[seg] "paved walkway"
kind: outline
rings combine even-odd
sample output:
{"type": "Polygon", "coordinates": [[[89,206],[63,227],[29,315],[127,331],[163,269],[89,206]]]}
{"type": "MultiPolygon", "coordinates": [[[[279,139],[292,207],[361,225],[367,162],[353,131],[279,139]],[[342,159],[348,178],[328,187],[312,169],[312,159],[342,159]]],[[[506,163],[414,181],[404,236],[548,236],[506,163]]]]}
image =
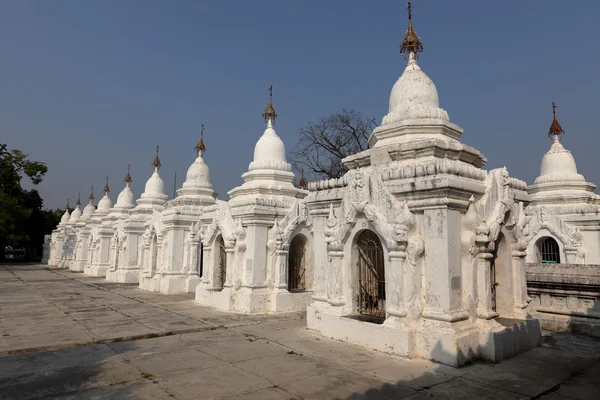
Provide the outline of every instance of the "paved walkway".
{"type": "Polygon", "coordinates": [[[229,315],[194,305],[192,294],[168,296],[141,291],[133,285],[113,284],[101,279],[35,265],[1,265],[0,270],[0,399],[266,399],[411,399],[600,399],[600,341],[566,334],[545,335],[543,346],[496,365],[477,364],[457,369],[421,360],[407,360],[327,339],[305,329],[304,313],[264,316],[229,315]]]}

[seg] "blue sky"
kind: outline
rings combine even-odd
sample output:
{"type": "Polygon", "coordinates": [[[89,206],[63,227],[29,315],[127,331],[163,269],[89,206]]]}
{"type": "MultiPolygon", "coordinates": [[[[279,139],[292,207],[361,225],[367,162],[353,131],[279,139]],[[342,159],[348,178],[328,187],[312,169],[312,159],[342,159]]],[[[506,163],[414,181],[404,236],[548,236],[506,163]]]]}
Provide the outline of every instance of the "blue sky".
{"type": "MultiPolygon", "coordinates": [[[[175,169],[179,187],[189,165],[193,162],[201,124],[206,124],[206,160],[211,169],[211,179],[221,199],[228,199],[226,192],[242,182],[240,175],[247,170],[255,144],[265,128],[261,116],[268,98],[267,86],[274,85],[274,104],[280,117],[275,128],[290,150],[296,144],[298,128],[309,121],[347,107],[380,119],[387,112],[389,92],[406,64],[398,52],[406,27],[406,1],[261,1],[162,1],[154,0],[84,1],[68,0],[44,1],[6,0],[0,3],[0,141],[28,152],[33,159],[47,162],[50,171],[39,189],[47,207],[61,207],[80,192],[84,198],[93,184],[98,198],[106,175],[110,178],[113,202],[121,189],[130,162],[134,193],[139,196],[150,174],[156,144],[161,145],[162,176],[171,194],[175,169]]],[[[551,121],[551,101],[557,101],[559,120],[567,133],[563,143],[576,156],[579,172],[594,183],[600,183],[597,156],[600,132],[597,122],[600,61],[598,49],[600,1],[432,1],[414,0],[413,22],[425,48],[419,63],[437,85],[441,106],[449,112],[451,120],[465,129],[462,141],[479,149],[488,159],[488,168],[506,166],[512,175],[531,183],[538,174],[541,158],[551,145],[546,135],[551,121]]]]}

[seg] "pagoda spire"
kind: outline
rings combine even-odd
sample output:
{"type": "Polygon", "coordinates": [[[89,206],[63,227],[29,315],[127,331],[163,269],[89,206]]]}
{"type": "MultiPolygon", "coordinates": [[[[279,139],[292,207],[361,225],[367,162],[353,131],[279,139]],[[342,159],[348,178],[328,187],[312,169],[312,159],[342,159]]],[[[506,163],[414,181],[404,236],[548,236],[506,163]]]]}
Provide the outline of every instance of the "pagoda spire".
{"type": "Polygon", "coordinates": [[[274,124],[276,118],[278,117],[276,113],[272,102],[273,86],[271,85],[268,90],[269,90],[269,101],[265,111],[262,116],[264,117],[265,121],[265,123],[272,125],[274,124]]]}
{"type": "Polygon", "coordinates": [[[563,129],[559,123],[556,117],[556,110],[557,106],[556,106],[555,102],[552,102],[553,114],[553,120],[549,129],[548,136],[553,139],[553,142],[557,142],[562,139],[565,133],[563,129]]]}
{"type": "Polygon", "coordinates": [[[205,151],[206,151],[206,147],[203,138],[205,128],[203,123],[201,126],[201,131],[200,138],[196,146],[195,147],[196,152],[197,150],[198,156],[202,156],[205,151]]]}
{"type": "Polygon", "coordinates": [[[299,182],[299,187],[303,189],[307,188],[306,187],[306,183],[304,175],[304,171],[302,167],[301,170],[301,178],[299,182]]]}
{"type": "Polygon", "coordinates": [[[76,204],[76,206],[82,205],[81,204],[80,195],[80,191],[78,194],[78,197],[75,204],[76,204]]]}
{"type": "Polygon", "coordinates": [[[91,187],[90,196],[89,194],[88,199],[90,200],[90,204],[95,198],[93,192],[93,186],[91,187]]]}
{"type": "Polygon", "coordinates": [[[65,210],[69,212],[71,211],[70,202],[70,198],[68,198],[67,203],[65,209],[65,210]]]}
{"type": "Polygon", "coordinates": [[[400,47],[400,54],[406,58],[406,54],[408,54],[410,58],[418,59],[418,53],[423,51],[423,46],[421,42],[419,37],[414,30],[412,24],[412,11],[413,7],[410,1],[407,6],[408,16],[408,28],[406,31],[404,39],[400,47]]]}
{"type": "Polygon", "coordinates": [[[106,178],[106,183],[104,189],[105,194],[109,193],[110,191],[109,185],[108,182],[108,175],[106,178]]]}
{"type": "Polygon", "coordinates": [[[129,185],[132,181],[132,179],[130,173],[130,164],[128,164],[128,170],[127,174],[124,179],[124,183],[125,182],[129,185]]]}
{"type": "Polygon", "coordinates": [[[161,164],[159,157],[159,147],[157,144],[156,149],[156,155],[152,163],[153,167],[154,165],[155,170],[157,170],[160,168],[161,164]]]}

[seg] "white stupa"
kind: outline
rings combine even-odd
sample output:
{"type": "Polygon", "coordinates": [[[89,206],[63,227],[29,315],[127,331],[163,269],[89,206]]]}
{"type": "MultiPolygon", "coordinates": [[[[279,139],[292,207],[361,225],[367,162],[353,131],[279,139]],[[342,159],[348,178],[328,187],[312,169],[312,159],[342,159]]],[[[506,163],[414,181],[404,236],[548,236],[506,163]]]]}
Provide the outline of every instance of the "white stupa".
{"type": "Polygon", "coordinates": [[[153,210],[162,211],[164,208],[164,204],[167,200],[168,196],[165,192],[165,186],[163,181],[159,174],[159,170],[161,165],[158,153],[159,153],[159,146],[157,146],[156,155],[152,163],[154,169],[152,174],[145,184],[144,191],[136,202],[137,206],[129,214],[133,216],[139,214],[152,214],[153,210]]]}
{"type": "Polygon", "coordinates": [[[94,198],[93,191],[93,185],[88,198],[88,203],[84,208],[82,213],[75,225],[76,229],[76,243],[74,260],[69,267],[70,270],[79,272],[83,272],[87,263],[87,259],[89,251],[89,237],[91,229],[91,225],[89,222],[93,215],[96,209],[93,203],[94,198]]]}
{"type": "MultiPolygon", "coordinates": [[[[279,245],[284,246],[281,240],[281,229],[288,228],[287,224],[279,225],[282,220],[299,220],[300,201],[309,193],[305,190],[294,186],[295,177],[286,158],[285,145],[274,129],[274,124],[277,117],[272,100],[272,85],[268,103],[263,116],[267,127],[255,145],[253,159],[247,171],[242,176],[244,183],[228,192],[232,199],[227,203],[228,212],[220,215],[225,221],[218,221],[221,226],[230,225],[230,231],[222,234],[227,234],[236,242],[230,241],[230,254],[237,253],[236,259],[228,255],[225,276],[219,272],[221,262],[209,263],[201,285],[196,289],[196,301],[200,304],[217,308],[221,310],[251,313],[290,311],[305,306],[312,297],[310,292],[292,293],[287,290],[287,276],[284,271],[288,253],[274,251],[279,245]]],[[[213,245],[218,242],[213,242],[206,245],[213,245]]]]}
{"type": "Polygon", "coordinates": [[[565,132],[556,118],[556,106],[553,102],[553,120],[548,134],[552,141],[550,149],[544,156],[541,163],[540,172],[533,185],[529,186],[528,191],[532,196],[531,206],[542,206],[551,208],[556,207],[565,208],[565,206],[578,207],[582,212],[587,208],[596,208],[600,203],[600,196],[594,193],[595,185],[585,180],[584,176],[578,173],[576,163],[572,153],[563,146],[561,142],[565,132]]]}
{"type": "Polygon", "coordinates": [[[197,154],[194,161],[187,170],[186,179],[181,188],[177,190],[177,198],[171,203],[174,205],[201,205],[214,204],[217,196],[213,189],[210,179],[210,170],[203,157],[206,147],[203,139],[204,131],[204,125],[202,125],[200,138],[195,148],[197,154]]]}
{"type": "Polygon", "coordinates": [[[82,212],[80,208],[81,203],[80,199],[80,195],[78,195],[78,198],[76,202],[76,206],[70,216],[69,221],[68,220],[69,225],[75,225],[81,216],[82,216],[82,212]]]}
{"type": "Polygon", "coordinates": [[[70,217],[70,207],[69,203],[70,201],[68,199],[64,214],[62,216],[58,225],[58,227],[62,227],[66,225],[69,221],[70,217]]]}
{"type": "Polygon", "coordinates": [[[263,115],[267,127],[255,146],[253,160],[249,165],[248,171],[242,175],[244,183],[228,192],[232,199],[232,207],[237,203],[256,198],[276,200],[291,200],[304,197],[306,193],[293,185],[295,177],[286,158],[285,145],[274,129],[274,124],[277,117],[272,101],[272,87],[269,87],[270,93],[269,102],[263,115]]]}
{"type": "MultiPolygon", "coordinates": [[[[135,208],[129,210],[129,217],[123,219],[119,226],[115,228],[114,239],[122,242],[118,249],[118,256],[111,258],[111,265],[106,274],[106,280],[125,283],[138,283],[140,279],[140,273],[143,261],[142,253],[147,257],[151,254],[144,254],[147,250],[143,244],[142,236],[146,228],[146,222],[152,217],[155,212],[160,212],[164,210],[164,205],[168,197],[164,192],[164,183],[159,174],[161,164],[158,154],[159,149],[157,145],[156,154],[152,164],[154,168],[153,173],[146,183],[144,191],[138,200],[135,208]]],[[[124,192],[123,197],[124,199],[129,192],[124,192]]]]}
{"type": "Polygon", "coordinates": [[[128,215],[128,210],[135,207],[135,197],[130,187],[132,180],[130,172],[130,165],[128,165],[128,171],[124,179],[125,185],[124,189],[120,192],[117,198],[117,201],[114,206],[109,212],[108,215],[116,219],[124,217],[128,215]]]}
{"type": "Polygon", "coordinates": [[[106,215],[113,205],[112,201],[109,196],[110,189],[108,183],[108,177],[106,177],[106,183],[104,189],[104,195],[100,201],[99,200],[98,205],[93,215],[93,217],[106,215]]]}
{"type": "MultiPolygon", "coordinates": [[[[210,180],[210,170],[204,159],[206,148],[204,141],[204,125],[202,125],[200,138],[195,147],[197,157],[188,169],[184,183],[177,191],[177,197],[165,204],[164,209],[153,223],[147,223],[147,233],[154,236],[158,243],[158,236],[154,224],[165,229],[160,228],[161,243],[154,259],[155,268],[147,264],[140,276],[140,287],[146,290],[159,291],[163,293],[181,293],[192,292],[200,281],[201,267],[201,257],[189,257],[192,237],[194,238],[197,247],[194,253],[198,254],[199,248],[197,231],[191,232],[192,228],[211,223],[216,207],[216,195],[210,180]],[[164,243],[168,243],[169,247],[162,247],[164,243]]],[[[147,249],[149,254],[146,259],[151,260],[151,249],[147,249]]]]}
{"type": "MultiPolygon", "coordinates": [[[[437,89],[434,83],[420,67],[417,62],[419,53],[423,50],[421,42],[413,28],[411,19],[401,47],[401,55],[408,55],[408,62],[403,72],[393,86],[390,95],[388,113],[383,117],[381,126],[376,128],[369,139],[369,148],[376,148],[428,140],[437,140],[444,147],[457,147],[463,131],[461,127],[452,123],[447,112],[439,106],[439,98],[437,89]]],[[[478,167],[484,166],[485,160],[482,155],[473,148],[473,155],[477,159],[482,159],[476,162],[478,167]]],[[[461,145],[466,149],[471,150],[468,146],[461,145]]]]}
{"type": "Polygon", "coordinates": [[[90,192],[90,194],[88,197],[88,203],[84,208],[80,221],[87,221],[91,218],[94,213],[96,209],[96,208],[93,204],[94,197],[93,192],[93,185],[90,192]]]}

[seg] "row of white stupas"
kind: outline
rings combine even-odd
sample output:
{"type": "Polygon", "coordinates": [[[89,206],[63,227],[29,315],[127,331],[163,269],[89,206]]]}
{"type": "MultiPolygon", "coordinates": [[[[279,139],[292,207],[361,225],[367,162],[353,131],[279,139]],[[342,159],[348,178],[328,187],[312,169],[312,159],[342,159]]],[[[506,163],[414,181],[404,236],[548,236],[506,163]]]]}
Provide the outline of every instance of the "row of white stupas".
{"type": "Polygon", "coordinates": [[[71,214],[67,211],[51,238],[49,263],[118,282],[135,282],[143,289],[168,293],[195,292],[197,303],[227,311],[258,313],[307,309],[307,325],[327,336],[404,356],[426,358],[458,366],[476,357],[497,361],[540,344],[539,321],[531,316],[526,285],[525,262],[600,263],[600,197],[593,193],[594,186],[578,174],[572,154],[558,141],[563,132],[555,117],[549,132],[554,144],[542,160],[541,174],[529,188],[523,181],[510,177],[506,169],[483,170],[486,159],[478,150],[460,142],[463,129],[451,122],[447,112],[439,107],[437,88],[416,62],[423,47],[412,26],[409,2],[409,26],[400,52],[409,56],[407,66],[391,91],[388,113],[369,139],[369,149],[342,160],[350,171],[341,178],[308,183],[309,192],[295,186],[283,143],[273,128],[276,115],[271,99],[264,114],[267,128],[259,140],[243,184],[229,192],[230,201],[217,200],[210,181],[209,169],[203,159],[203,139],[196,145],[197,155],[176,198],[168,202],[156,157],[154,172],[136,206],[128,179],[113,208],[107,186],[96,210],[91,201],[81,213],[78,205],[71,214]]]}

